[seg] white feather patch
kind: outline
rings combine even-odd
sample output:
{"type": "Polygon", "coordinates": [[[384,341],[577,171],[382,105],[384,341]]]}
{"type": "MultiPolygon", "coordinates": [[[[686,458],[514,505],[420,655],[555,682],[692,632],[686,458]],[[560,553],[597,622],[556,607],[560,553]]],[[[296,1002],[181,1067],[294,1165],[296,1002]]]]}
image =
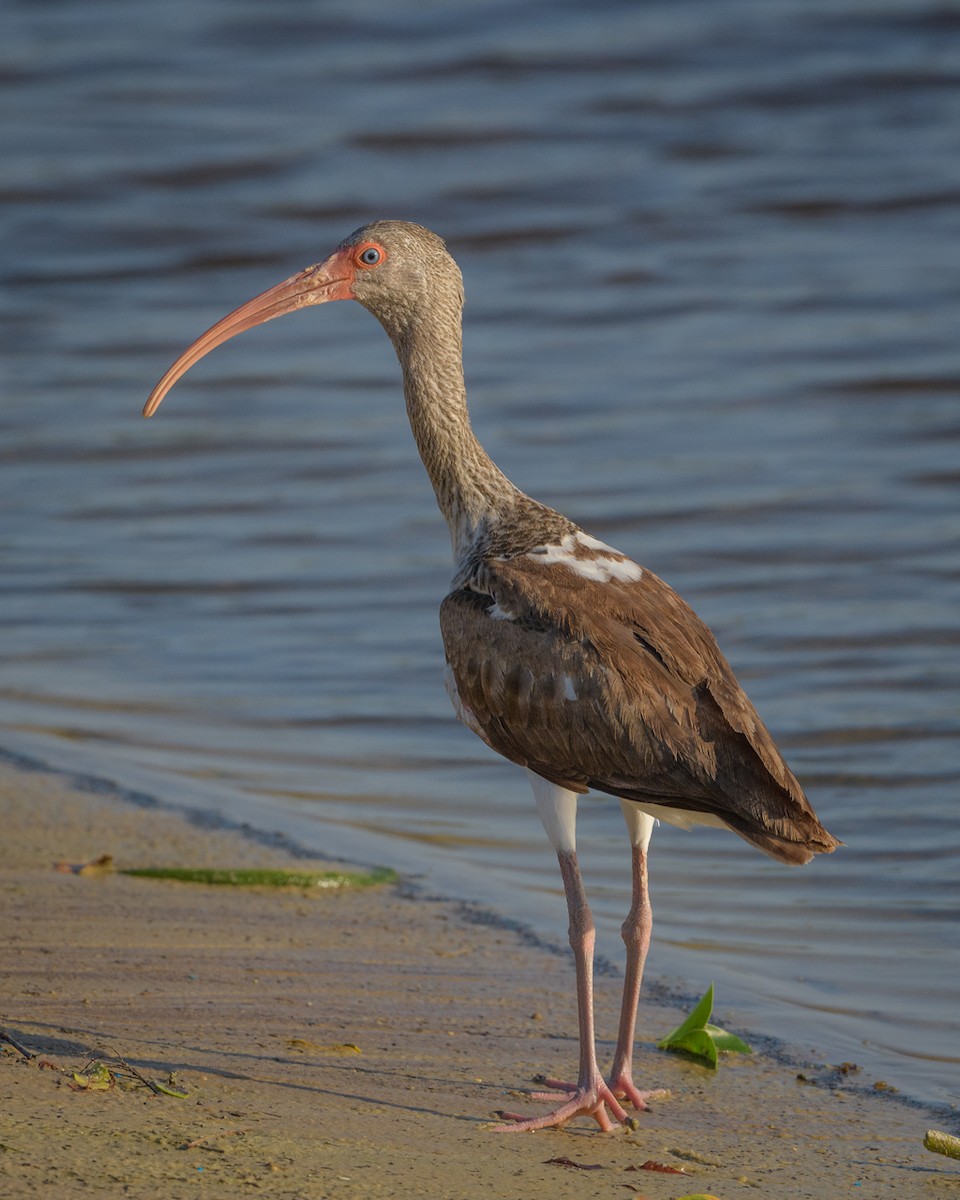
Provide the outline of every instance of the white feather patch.
{"type": "Polygon", "coordinates": [[[582,531],[578,531],[575,536],[576,540],[585,548],[607,553],[613,555],[621,556],[621,552],[582,531]]]}
{"type": "Polygon", "coordinates": [[[487,615],[493,620],[501,620],[512,621],[516,620],[516,616],[508,610],[502,608],[498,602],[495,602],[492,607],[487,610],[487,615]]]}
{"type": "Polygon", "coordinates": [[[564,536],[559,543],[536,547],[530,554],[551,565],[561,565],[584,578],[603,583],[612,581],[625,582],[635,582],[642,578],[643,572],[641,567],[614,549],[579,531],[564,536]],[[577,555],[577,544],[592,553],[585,557],[577,555]]]}

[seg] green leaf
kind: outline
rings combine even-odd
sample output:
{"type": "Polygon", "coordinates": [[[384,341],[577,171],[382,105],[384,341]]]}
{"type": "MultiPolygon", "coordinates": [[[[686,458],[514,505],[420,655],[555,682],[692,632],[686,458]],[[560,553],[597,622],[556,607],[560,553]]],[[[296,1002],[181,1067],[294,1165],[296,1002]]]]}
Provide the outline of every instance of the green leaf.
{"type": "Polygon", "coordinates": [[[677,1039],[681,1039],[690,1033],[704,1028],[712,1013],[714,990],[712,982],[704,995],[681,1025],[658,1044],[660,1048],[665,1048],[677,1039]]]}
{"type": "Polygon", "coordinates": [[[85,1073],[72,1072],[72,1077],[76,1086],[75,1090],[94,1091],[107,1091],[115,1085],[115,1080],[109,1069],[102,1063],[97,1062],[91,1065],[90,1069],[85,1073]]]}
{"type": "Polygon", "coordinates": [[[167,1085],[160,1082],[154,1081],[152,1085],[155,1091],[160,1094],[180,1099],[188,1099],[190,1094],[177,1090],[167,1085]]]}
{"type": "Polygon", "coordinates": [[[317,889],[332,890],[373,887],[397,882],[397,873],[387,868],[379,868],[368,872],[314,871],[295,871],[260,869],[164,868],[131,868],[119,872],[128,876],[221,886],[317,889]]]}
{"type": "Polygon", "coordinates": [[[673,1051],[685,1052],[703,1060],[714,1070],[718,1065],[718,1052],[752,1053],[750,1046],[737,1036],[709,1023],[713,1005],[714,988],[712,983],[704,995],[681,1025],[658,1043],[658,1048],[673,1051]]]}
{"type": "Polygon", "coordinates": [[[689,1031],[682,1039],[672,1043],[669,1048],[673,1050],[682,1050],[706,1061],[712,1070],[718,1067],[718,1053],[715,1043],[705,1029],[689,1031]]]}
{"type": "Polygon", "coordinates": [[[712,1012],[713,998],[713,983],[688,1016],[678,1027],[658,1043],[658,1049],[686,1049],[688,1039],[698,1031],[703,1031],[712,1012]]]}
{"type": "Polygon", "coordinates": [[[708,1024],[704,1027],[719,1051],[741,1053],[752,1053],[752,1048],[744,1041],[737,1036],[726,1031],[712,1024],[708,1024]]]}

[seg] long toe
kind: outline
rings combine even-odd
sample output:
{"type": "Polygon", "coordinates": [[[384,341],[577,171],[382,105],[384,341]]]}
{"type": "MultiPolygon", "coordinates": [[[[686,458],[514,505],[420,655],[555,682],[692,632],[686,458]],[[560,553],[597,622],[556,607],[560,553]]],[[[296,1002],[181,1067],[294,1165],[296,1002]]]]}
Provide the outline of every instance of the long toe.
{"type": "Polygon", "coordinates": [[[576,1094],[578,1090],[578,1085],[572,1082],[560,1080],[542,1075],[534,1076],[533,1082],[541,1086],[536,1090],[523,1091],[529,1099],[549,1101],[561,1099],[576,1094]]]}
{"type": "Polygon", "coordinates": [[[612,1094],[620,1100],[624,1100],[630,1103],[636,1111],[648,1111],[649,1106],[647,1101],[663,1097],[668,1094],[667,1089],[655,1089],[641,1090],[637,1088],[629,1074],[624,1074],[617,1077],[611,1077],[608,1086],[612,1094]]]}
{"type": "Polygon", "coordinates": [[[549,1113],[538,1117],[524,1117],[519,1114],[504,1112],[498,1114],[506,1123],[493,1127],[496,1132],[529,1132],[540,1129],[561,1127],[578,1116],[592,1117],[605,1133],[615,1128],[611,1115],[620,1124],[627,1124],[631,1119],[604,1081],[586,1089],[577,1088],[567,1101],[549,1113]]]}

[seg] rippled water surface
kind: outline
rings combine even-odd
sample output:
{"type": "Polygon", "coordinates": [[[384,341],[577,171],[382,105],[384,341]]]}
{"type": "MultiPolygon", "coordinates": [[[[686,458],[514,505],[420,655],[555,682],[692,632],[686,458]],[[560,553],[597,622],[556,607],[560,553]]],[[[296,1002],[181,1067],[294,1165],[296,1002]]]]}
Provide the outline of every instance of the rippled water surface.
{"type": "MultiPolygon", "coordinates": [[[[922,1099],[960,1101],[958,1019],[960,460],[960,21],[954,8],[920,0],[648,3],[262,3],[170,0],[162,5],[9,3],[0,53],[2,280],[0,748],[292,834],[330,852],[397,864],[439,889],[493,906],[560,940],[566,923],[555,866],[521,775],[453,722],[444,690],[436,610],[450,576],[448,539],[406,425],[393,353],[377,324],[355,304],[309,311],[247,334],[195,368],[148,426],[138,416],[145,394],[178,350],[231,307],[324,255],[359,223],[382,215],[418,220],[443,233],[466,274],[466,364],[475,426],[496,460],[518,484],[666,577],[707,620],[844,850],[795,872],[721,833],[658,830],[651,857],[657,935],[649,970],[699,988],[715,977],[727,1014],[829,1061],[852,1060],[922,1099]]],[[[598,797],[581,805],[581,850],[607,956],[616,960],[630,880],[617,802],[598,797]]]]}

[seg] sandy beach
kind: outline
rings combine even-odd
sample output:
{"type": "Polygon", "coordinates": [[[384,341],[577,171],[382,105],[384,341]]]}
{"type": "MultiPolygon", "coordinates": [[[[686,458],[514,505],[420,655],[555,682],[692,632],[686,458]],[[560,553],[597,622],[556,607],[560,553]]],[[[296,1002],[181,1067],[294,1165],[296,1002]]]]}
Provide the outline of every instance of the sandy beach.
{"type": "MultiPolygon", "coordinates": [[[[10,1045],[0,1047],[0,1190],[6,1200],[41,1194],[72,1196],[99,1190],[129,1197],[253,1194],[309,1200],[381,1197],[645,1197],[658,1200],[705,1193],[726,1200],[767,1195],[799,1197],[960,1196],[960,1165],[922,1149],[924,1130],[946,1120],[822,1064],[796,1064],[776,1055],[729,1056],[715,1073],[654,1046],[685,1014],[658,1000],[640,1006],[637,1081],[671,1090],[632,1130],[604,1135],[584,1120],[563,1130],[512,1136],[489,1131],[499,1108],[536,1112],[536,1105],[515,1094],[540,1071],[568,1077],[576,1065],[576,1023],[570,961],[504,928],[472,920],[456,903],[419,897],[402,885],[338,893],[216,887],[56,869],[111,855],[118,866],[301,867],[313,864],[241,831],[204,828],[176,812],[134,806],[45,772],[0,767],[0,885],[3,897],[4,969],[0,978],[0,1027],[36,1056],[28,1061],[10,1045]],[[76,1082],[94,1059],[117,1067],[118,1059],[181,1095],[156,1094],[134,1077],[102,1091],[76,1082]],[[685,1175],[644,1168],[653,1161],[685,1175]]],[[[620,980],[603,975],[596,984],[601,1061],[612,1053],[620,980]]]]}

